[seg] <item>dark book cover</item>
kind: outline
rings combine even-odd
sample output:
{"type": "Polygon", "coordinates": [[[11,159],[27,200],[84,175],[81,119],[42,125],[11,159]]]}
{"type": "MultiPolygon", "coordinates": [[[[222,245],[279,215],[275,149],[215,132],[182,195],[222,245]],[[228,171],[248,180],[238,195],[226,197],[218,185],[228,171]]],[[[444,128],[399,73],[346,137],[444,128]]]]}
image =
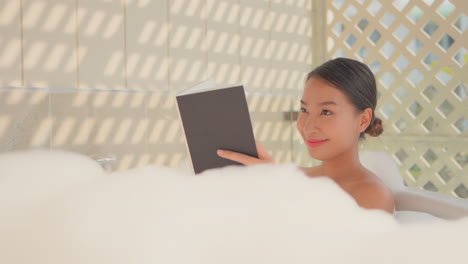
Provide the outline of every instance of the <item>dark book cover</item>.
{"type": "Polygon", "coordinates": [[[180,115],[194,171],[197,174],[207,169],[223,167],[229,165],[239,165],[239,163],[222,158],[217,155],[217,149],[223,149],[230,150],[246,154],[250,156],[258,157],[247,103],[243,86],[237,86],[190,94],[180,95],[176,97],[180,115]]]}

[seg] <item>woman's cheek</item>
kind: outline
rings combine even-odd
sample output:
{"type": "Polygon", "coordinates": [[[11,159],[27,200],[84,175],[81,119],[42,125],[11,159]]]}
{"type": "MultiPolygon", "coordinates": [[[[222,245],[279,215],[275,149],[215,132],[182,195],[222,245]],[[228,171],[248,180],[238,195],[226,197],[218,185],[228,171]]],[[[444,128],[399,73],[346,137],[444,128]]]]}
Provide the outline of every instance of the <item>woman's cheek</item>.
{"type": "Polygon", "coordinates": [[[300,134],[303,135],[303,130],[302,132],[304,120],[303,115],[301,112],[298,116],[296,123],[296,127],[300,134]]]}

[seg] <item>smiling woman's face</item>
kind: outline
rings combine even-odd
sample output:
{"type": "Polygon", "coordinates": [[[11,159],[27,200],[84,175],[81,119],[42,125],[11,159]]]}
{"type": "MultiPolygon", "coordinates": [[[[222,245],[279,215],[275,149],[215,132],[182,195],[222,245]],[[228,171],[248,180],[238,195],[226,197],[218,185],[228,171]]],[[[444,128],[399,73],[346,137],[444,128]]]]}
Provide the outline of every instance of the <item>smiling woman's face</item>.
{"type": "Polygon", "coordinates": [[[307,81],[301,101],[301,110],[297,122],[297,128],[308,148],[309,153],[312,158],[320,160],[327,160],[350,152],[357,151],[359,136],[367,127],[370,120],[365,111],[360,113],[350,101],[345,94],[328,83],[316,77],[313,77],[307,81]]]}

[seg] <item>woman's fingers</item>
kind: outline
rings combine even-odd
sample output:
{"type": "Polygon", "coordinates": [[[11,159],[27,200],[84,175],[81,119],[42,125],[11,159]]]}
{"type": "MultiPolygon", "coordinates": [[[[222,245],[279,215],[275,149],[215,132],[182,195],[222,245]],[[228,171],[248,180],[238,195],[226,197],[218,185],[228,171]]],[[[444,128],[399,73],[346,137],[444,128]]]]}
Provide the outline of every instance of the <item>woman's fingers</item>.
{"type": "Polygon", "coordinates": [[[245,165],[252,165],[268,163],[274,163],[274,161],[270,154],[257,141],[256,144],[257,151],[259,158],[252,157],[241,153],[225,150],[221,150],[221,149],[217,152],[220,157],[238,162],[245,165]]]}
{"type": "Polygon", "coordinates": [[[262,163],[261,160],[255,158],[241,153],[225,150],[218,150],[217,153],[220,157],[235,161],[245,165],[253,165],[257,164],[262,163]]]}

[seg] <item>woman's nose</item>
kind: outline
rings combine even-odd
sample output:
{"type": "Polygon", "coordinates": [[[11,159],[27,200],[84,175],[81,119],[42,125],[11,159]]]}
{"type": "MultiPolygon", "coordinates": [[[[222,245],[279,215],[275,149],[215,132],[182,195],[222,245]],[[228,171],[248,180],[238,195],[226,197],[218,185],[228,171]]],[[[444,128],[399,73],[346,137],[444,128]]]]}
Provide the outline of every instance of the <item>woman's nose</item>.
{"type": "Polygon", "coordinates": [[[304,132],[311,133],[318,131],[318,123],[316,119],[312,117],[308,117],[305,121],[303,128],[304,132]]]}

